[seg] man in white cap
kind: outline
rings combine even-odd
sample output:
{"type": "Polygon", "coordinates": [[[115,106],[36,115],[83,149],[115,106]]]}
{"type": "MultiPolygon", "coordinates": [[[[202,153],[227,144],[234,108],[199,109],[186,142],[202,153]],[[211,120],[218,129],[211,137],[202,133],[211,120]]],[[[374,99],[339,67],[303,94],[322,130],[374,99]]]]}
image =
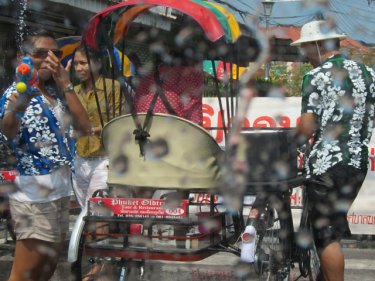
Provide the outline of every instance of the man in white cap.
{"type": "Polygon", "coordinates": [[[306,158],[305,166],[309,182],[306,187],[310,208],[310,212],[313,224],[314,239],[318,249],[323,277],[325,281],[344,280],[344,256],[341,249],[340,240],[342,236],[350,233],[346,217],[349,209],[357,195],[367,173],[368,159],[368,144],[372,134],[374,112],[375,90],[375,74],[373,70],[363,64],[350,60],[339,52],[340,42],[345,36],[336,32],[328,22],[319,20],[310,22],[304,25],[301,30],[300,38],[290,45],[299,46],[308,59],[315,68],[304,76],[302,88],[302,115],[297,130],[300,136],[299,140],[303,142],[313,136],[311,149],[306,158]]]}

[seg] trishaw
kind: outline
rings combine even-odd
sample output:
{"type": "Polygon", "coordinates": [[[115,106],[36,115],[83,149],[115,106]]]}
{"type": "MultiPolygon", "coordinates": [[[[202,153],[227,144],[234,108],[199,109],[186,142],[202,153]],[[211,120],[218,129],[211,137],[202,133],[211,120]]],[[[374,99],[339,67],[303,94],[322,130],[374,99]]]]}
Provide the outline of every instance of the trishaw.
{"type": "MultiPolygon", "coordinates": [[[[248,271],[254,267],[259,280],[288,280],[292,263],[291,243],[293,235],[291,228],[290,201],[290,190],[301,183],[297,174],[297,157],[290,130],[275,129],[262,131],[242,130],[242,121],[254,92],[249,82],[253,72],[266,60],[268,49],[267,38],[250,23],[240,25],[232,13],[214,1],[192,0],[130,0],[110,7],[96,14],[88,23],[82,37],[82,43],[89,47],[100,49],[108,56],[107,75],[120,82],[122,105],[118,113],[106,106],[106,114],[113,119],[103,126],[102,140],[109,157],[108,190],[97,190],[80,214],[72,231],[68,255],[75,280],[159,280],[143,272],[144,261],[151,260],[190,262],[201,260],[218,252],[228,252],[238,256],[245,256],[243,244],[252,243],[253,248],[249,262],[240,263],[237,271],[239,280],[249,280],[248,271]],[[165,112],[153,112],[154,107],[144,112],[136,112],[134,104],[138,83],[144,73],[155,71],[157,63],[170,60],[175,47],[183,55],[192,60],[208,60],[216,74],[215,60],[226,61],[230,65],[227,79],[219,85],[218,79],[211,79],[211,86],[215,91],[221,108],[226,107],[226,114],[222,115],[222,127],[208,128],[186,119],[166,108],[165,112]],[[257,232],[247,233],[246,219],[244,215],[244,195],[262,195],[264,191],[271,195],[264,207],[264,215],[257,232]],[[124,68],[126,57],[131,52],[136,53],[143,63],[140,77],[126,78],[124,68]],[[225,147],[221,147],[207,131],[223,130],[225,134],[225,147]],[[248,66],[251,61],[254,69],[247,70],[240,79],[233,79],[234,73],[238,76],[240,66],[248,66]],[[193,194],[204,194],[205,201],[195,202],[193,194]],[[274,164],[269,163],[272,154],[274,164]],[[147,26],[139,23],[152,23],[147,26]],[[284,167],[280,173],[280,165],[284,167]]],[[[163,88],[158,83],[154,95],[163,95],[163,88]]]]}

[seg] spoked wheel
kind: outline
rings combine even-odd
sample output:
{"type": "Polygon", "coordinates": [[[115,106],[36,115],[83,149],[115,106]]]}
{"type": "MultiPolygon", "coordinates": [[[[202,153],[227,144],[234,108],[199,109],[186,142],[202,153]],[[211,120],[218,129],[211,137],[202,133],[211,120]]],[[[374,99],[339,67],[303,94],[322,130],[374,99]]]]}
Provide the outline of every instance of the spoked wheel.
{"type": "Polygon", "coordinates": [[[110,257],[106,256],[105,251],[96,244],[94,249],[93,243],[89,241],[91,237],[87,236],[83,234],[80,239],[80,242],[77,261],[71,265],[73,280],[78,281],[113,281],[138,280],[138,278],[131,278],[130,275],[129,264],[127,260],[119,257],[110,257]]]}
{"type": "Polygon", "coordinates": [[[288,207],[286,203],[282,212],[278,212],[273,208],[267,208],[256,226],[257,232],[257,236],[255,258],[255,271],[259,277],[259,281],[289,281],[291,261],[291,252],[292,240],[291,233],[293,233],[292,224],[290,213],[290,206],[288,207]]]}
{"type": "Polygon", "coordinates": [[[319,281],[320,275],[320,263],[319,258],[314,244],[310,248],[306,249],[300,250],[299,257],[299,266],[301,274],[304,277],[308,277],[308,281],[319,281]]]}
{"type": "Polygon", "coordinates": [[[81,265],[81,274],[82,278],[79,280],[87,281],[98,280],[96,281],[113,280],[127,280],[127,269],[125,266],[121,266],[122,262],[120,259],[118,260],[112,258],[102,257],[83,257],[81,265]]]}
{"type": "Polygon", "coordinates": [[[296,237],[297,251],[297,257],[299,262],[299,266],[300,272],[303,277],[308,277],[308,281],[318,281],[320,278],[320,262],[316,247],[314,241],[312,233],[313,233],[310,220],[308,214],[307,209],[307,198],[304,198],[305,202],[305,206],[302,213],[300,224],[300,229],[296,237]]]}
{"type": "Polygon", "coordinates": [[[101,249],[95,249],[90,248],[88,244],[84,235],[82,235],[79,248],[77,261],[72,264],[72,274],[75,281],[100,281],[117,280],[121,281],[126,280],[127,272],[126,263],[119,258],[101,256],[101,249]]]}

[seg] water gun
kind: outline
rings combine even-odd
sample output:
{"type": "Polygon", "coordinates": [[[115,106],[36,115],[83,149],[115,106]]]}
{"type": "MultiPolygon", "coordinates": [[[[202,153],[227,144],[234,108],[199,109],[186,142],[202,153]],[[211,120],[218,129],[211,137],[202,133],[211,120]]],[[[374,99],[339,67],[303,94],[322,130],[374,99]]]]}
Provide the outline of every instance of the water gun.
{"type": "Polygon", "coordinates": [[[39,90],[36,89],[39,81],[38,72],[34,68],[34,66],[32,61],[30,57],[25,56],[24,58],[23,56],[22,62],[17,66],[16,71],[17,78],[18,82],[16,84],[16,89],[20,94],[24,93],[30,95],[39,90]]]}

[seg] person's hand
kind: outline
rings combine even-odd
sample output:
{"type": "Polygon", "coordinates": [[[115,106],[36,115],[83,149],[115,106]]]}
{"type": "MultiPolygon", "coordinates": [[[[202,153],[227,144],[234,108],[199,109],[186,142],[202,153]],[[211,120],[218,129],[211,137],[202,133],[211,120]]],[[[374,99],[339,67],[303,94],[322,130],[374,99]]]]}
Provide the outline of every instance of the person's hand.
{"type": "Polygon", "coordinates": [[[14,92],[9,96],[8,100],[9,104],[8,102],[8,109],[11,110],[15,110],[16,108],[17,101],[19,96],[18,92],[14,92]]]}
{"type": "Polygon", "coordinates": [[[8,99],[9,103],[7,109],[10,111],[18,112],[20,113],[25,111],[29,103],[33,96],[24,94],[20,94],[17,92],[13,92],[12,95],[10,95],[8,99]]]}
{"type": "Polygon", "coordinates": [[[60,89],[63,89],[71,83],[69,77],[69,73],[71,62],[69,65],[69,62],[66,68],[62,67],[64,66],[60,63],[60,60],[56,57],[52,51],[49,51],[48,54],[47,58],[45,60],[47,69],[49,69],[52,74],[53,79],[54,79],[57,85],[60,89]]]}
{"type": "Polygon", "coordinates": [[[69,73],[70,73],[71,68],[72,64],[72,59],[70,59],[67,63],[67,64],[65,68],[66,72],[69,73]]]}

